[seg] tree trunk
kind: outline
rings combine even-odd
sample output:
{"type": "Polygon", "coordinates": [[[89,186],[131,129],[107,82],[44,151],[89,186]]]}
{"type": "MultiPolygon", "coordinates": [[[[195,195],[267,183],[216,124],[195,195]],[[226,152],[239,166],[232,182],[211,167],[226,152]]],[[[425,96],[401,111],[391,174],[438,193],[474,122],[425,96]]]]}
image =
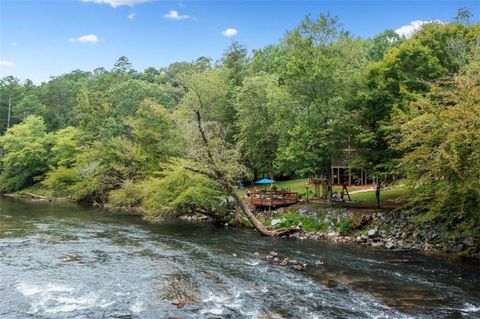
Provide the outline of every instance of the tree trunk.
{"type": "MultiPolygon", "coordinates": [[[[202,118],[199,110],[194,110],[196,117],[197,125],[202,141],[203,145],[206,149],[207,158],[206,161],[208,166],[213,173],[210,174],[203,171],[203,173],[216,181],[223,187],[227,194],[231,196],[235,202],[235,206],[239,208],[241,213],[250,221],[258,232],[263,235],[270,236],[282,235],[283,234],[290,233],[295,230],[279,231],[273,231],[269,230],[259,221],[242,200],[236,191],[232,183],[228,179],[215,162],[208,138],[203,128],[202,118]]],[[[193,171],[202,173],[197,170],[191,169],[193,171]]]]}
{"type": "Polygon", "coordinates": [[[7,130],[10,126],[11,112],[11,96],[9,96],[8,108],[7,123],[7,130]]]}
{"type": "Polygon", "coordinates": [[[332,200],[333,194],[333,185],[332,181],[333,177],[331,171],[331,165],[329,165],[326,170],[327,174],[326,173],[327,181],[327,202],[329,207],[331,207],[333,204],[332,200]]]}

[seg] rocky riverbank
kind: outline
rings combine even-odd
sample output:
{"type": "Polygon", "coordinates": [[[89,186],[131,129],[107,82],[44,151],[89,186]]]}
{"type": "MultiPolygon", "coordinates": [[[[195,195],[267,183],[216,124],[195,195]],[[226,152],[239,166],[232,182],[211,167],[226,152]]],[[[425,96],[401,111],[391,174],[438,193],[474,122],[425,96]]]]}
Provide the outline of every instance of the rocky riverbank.
{"type": "MultiPolygon", "coordinates": [[[[463,233],[456,236],[444,230],[440,225],[433,222],[423,223],[415,221],[415,214],[399,211],[390,212],[386,211],[335,209],[322,209],[323,217],[328,225],[328,230],[314,232],[304,231],[292,234],[291,238],[303,239],[326,240],[341,243],[354,243],[360,245],[390,249],[419,251],[431,254],[444,254],[475,257],[480,259],[479,243],[480,239],[463,233]],[[348,220],[348,230],[342,230],[337,226],[348,220]]],[[[298,214],[320,215],[317,210],[306,205],[298,209],[298,214]]]]}
{"type": "MultiPolygon", "coordinates": [[[[384,211],[372,209],[328,208],[310,204],[303,204],[284,209],[278,209],[270,218],[264,219],[264,224],[273,228],[281,228],[284,220],[282,216],[286,211],[293,212],[297,215],[316,219],[325,226],[325,230],[311,231],[304,228],[301,222],[295,225],[289,225],[288,227],[302,229],[284,237],[300,239],[326,240],[339,243],[350,243],[367,246],[390,249],[419,251],[430,254],[454,255],[480,258],[480,236],[473,236],[466,233],[459,233],[453,234],[443,229],[441,224],[433,222],[421,223],[415,220],[415,214],[411,212],[399,211],[384,211]]],[[[69,201],[65,198],[57,198],[24,192],[2,194],[3,196],[16,197],[32,200],[46,200],[69,201]]],[[[135,215],[142,215],[141,209],[133,207],[126,208],[112,207],[103,207],[112,212],[135,215]]],[[[188,221],[215,222],[212,218],[202,214],[181,216],[181,219],[188,221]]],[[[245,227],[243,223],[238,226],[245,227]]]]}

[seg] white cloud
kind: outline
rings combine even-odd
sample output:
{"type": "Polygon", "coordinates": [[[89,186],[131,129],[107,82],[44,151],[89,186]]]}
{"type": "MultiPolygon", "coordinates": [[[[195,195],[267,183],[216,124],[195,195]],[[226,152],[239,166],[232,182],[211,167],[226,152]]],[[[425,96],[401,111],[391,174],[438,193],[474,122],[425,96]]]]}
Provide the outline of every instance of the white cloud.
{"type": "Polygon", "coordinates": [[[13,62],[4,60],[0,60],[0,66],[12,67],[16,65],[13,62]]]}
{"type": "Polygon", "coordinates": [[[121,6],[128,6],[133,7],[134,5],[152,1],[154,0],[80,0],[83,2],[93,2],[99,4],[108,4],[112,6],[114,8],[121,6]]]}
{"type": "Polygon", "coordinates": [[[395,30],[395,31],[399,36],[403,36],[404,37],[409,38],[423,27],[423,25],[431,23],[437,23],[442,24],[444,23],[439,20],[431,20],[427,21],[421,20],[416,20],[411,22],[409,23],[411,24],[403,26],[395,30]]]}
{"type": "Polygon", "coordinates": [[[135,19],[136,15],[135,13],[132,13],[128,15],[128,19],[133,20],[135,19]]]}
{"type": "Polygon", "coordinates": [[[69,41],[73,43],[77,42],[86,43],[95,43],[99,42],[98,38],[97,36],[93,34],[91,34],[87,35],[81,36],[77,38],[70,38],[69,41]]]}
{"type": "Polygon", "coordinates": [[[187,19],[190,17],[187,15],[180,15],[178,11],[174,10],[170,10],[168,13],[163,15],[164,18],[175,20],[180,20],[187,19]]]}
{"type": "Polygon", "coordinates": [[[11,45],[15,47],[19,45],[18,44],[17,42],[12,42],[11,45]]]}
{"type": "Polygon", "coordinates": [[[237,35],[238,32],[237,29],[233,28],[228,28],[220,33],[223,35],[229,37],[237,35]]]}

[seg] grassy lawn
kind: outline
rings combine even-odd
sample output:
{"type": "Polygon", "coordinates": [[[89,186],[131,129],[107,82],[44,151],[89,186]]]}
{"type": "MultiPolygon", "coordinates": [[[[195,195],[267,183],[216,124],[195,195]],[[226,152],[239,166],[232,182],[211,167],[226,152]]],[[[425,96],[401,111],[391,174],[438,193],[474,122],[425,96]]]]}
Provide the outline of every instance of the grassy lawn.
{"type": "MultiPolygon", "coordinates": [[[[381,190],[380,195],[380,201],[381,205],[390,206],[398,206],[402,201],[402,197],[405,195],[406,189],[402,184],[397,186],[392,186],[381,190]]],[[[368,191],[370,192],[365,192],[353,194],[352,193],[351,197],[353,201],[359,201],[360,206],[371,207],[376,207],[376,200],[375,191],[368,191]]]]}
{"type": "MultiPolygon", "coordinates": [[[[406,191],[405,187],[401,185],[391,186],[385,189],[382,189],[380,194],[381,206],[392,207],[400,206],[399,205],[402,201],[402,197],[406,191]]],[[[349,206],[365,208],[374,208],[377,206],[376,202],[375,191],[375,190],[351,194],[352,201],[358,202],[349,206]]],[[[285,188],[298,193],[303,196],[305,196],[306,190],[306,185],[308,182],[308,178],[302,178],[304,179],[299,179],[284,181],[279,181],[274,184],[280,189],[285,188]]],[[[352,192],[373,187],[371,184],[366,186],[349,186],[347,191],[352,192]]],[[[309,187],[310,193],[310,197],[313,196],[314,189],[314,185],[310,183],[309,187]]],[[[250,188],[265,189],[265,185],[254,185],[250,188]]],[[[340,192],[342,188],[341,186],[334,186],[333,192],[340,192]]],[[[267,189],[272,188],[268,184],[267,189]]]]}
{"type": "MultiPolygon", "coordinates": [[[[279,181],[274,184],[280,189],[285,188],[291,190],[292,192],[296,192],[300,194],[306,194],[306,185],[308,182],[308,178],[304,178],[302,179],[297,179],[285,181],[279,181]]],[[[364,189],[366,186],[349,186],[347,190],[352,191],[364,189]]],[[[333,191],[336,192],[340,192],[342,188],[341,186],[334,186],[333,191]]],[[[314,184],[309,184],[309,189],[312,195],[314,191],[314,184]]],[[[251,188],[263,189],[266,187],[262,185],[255,185],[251,188]]],[[[267,186],[267,189],[270,189],[270,186],[267,186]]]]}

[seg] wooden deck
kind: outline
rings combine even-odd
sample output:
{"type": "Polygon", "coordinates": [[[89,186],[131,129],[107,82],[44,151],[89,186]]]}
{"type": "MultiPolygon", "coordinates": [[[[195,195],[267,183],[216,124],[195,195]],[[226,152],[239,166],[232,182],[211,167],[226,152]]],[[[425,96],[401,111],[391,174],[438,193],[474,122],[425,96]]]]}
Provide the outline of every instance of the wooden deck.
{"type": "Polygon", "coordinates": [[[250,194],[251,201],[251,205],[258,206],[277,207],[290,205],[298,203],[298,195],[296,192],[282,191],[258,191],[250,194]]]}

